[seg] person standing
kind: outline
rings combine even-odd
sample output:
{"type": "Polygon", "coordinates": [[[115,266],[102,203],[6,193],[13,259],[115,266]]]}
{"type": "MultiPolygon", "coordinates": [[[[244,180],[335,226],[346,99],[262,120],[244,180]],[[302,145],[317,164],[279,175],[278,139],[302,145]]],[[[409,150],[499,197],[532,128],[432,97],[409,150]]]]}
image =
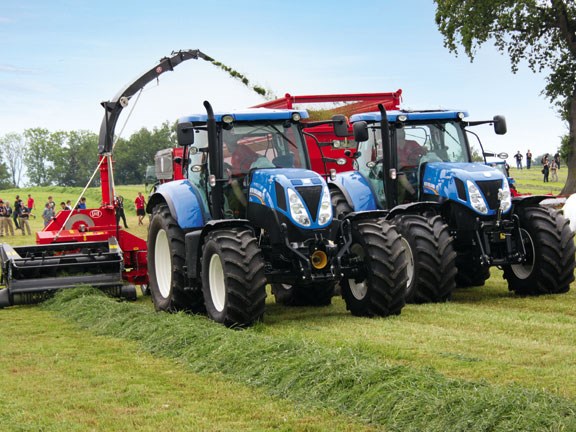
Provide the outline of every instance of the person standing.
{"type": "Polygon", "coordinates": [[[56,201],[54,201],[52,196],[49,196],[48,199],[48,203],[53,210],[55,210],[56,203],[54,202],[56,201]]]}
{"type": "Polygon", "coordinates": [[[545,182],[549,182],[549,155],[547,152],[544,157],[543,157],[541,161],[542,163],[542,167],[543,181],[545,182]]]}
{"type": "Polygon", "coordinates": [[[554,156],[554,161],[555,161],[557,165],[557,169],[560,169],[560,155],[557,151],[554,156]]]}
{"type": "Polygon", "coordinates": [[[143,225],[143,221],[145,214],[145,210],[146,202],[144,197],[141,192],[138,192],[138,196],[136,197],[134,202],[135,204],[136,209],[136,213],[138,217],[138,225],[143,225]]]}
{"type": "Polygon", "coordinates": [[[48,226],[48,225],[52,220],[54,217],[54,210],[50,205],[50,203],[46,203],[43,211],[42,216],[44,223],[44,227],[48,226]]]}
{"type": "Polygon", "coordinates": [[[124,200],[123,196],[119,195],[115,200],[116,220],[116,224],[119,225],[120,223],[120,219],[122,219],[125,228],[128,228],[124,210],[124,203],[123,205],[124,200]]]}
{"type": "Polygon", "coordinates": [[[32,215],[33,210],[34,212],[35,206],[34,208],[35,201],[31,195],[32,194],[28,194],[27,207],[29,210],[30,215],[32,215]]]}
{"type": "Polygon", "coordinates": [[[22,235],[26,235],[26,233],[31,236],[31,231],[30,226],[28,221],[29,219],[29,211],[27,207],[23,205],[22,201],[20,199],[20,206],[21,204],[20,210],[19,221],[22,232],[22,235]]]}
{"type": "Polygon", "coordinates": [[[532,154],[530,150],[529,148],[526,154],[526,168],[529,169],[531,168],[532,154]]]}
{"type": "Polygon", "coordinates": [[[6,219],[10,217],[6,215],[6,208],[4,203],[1,199],[0,202],[0,237],[3,237],[5,232],[7,237],[8,235],[8,227],[6,219]]]}
{"type": "Polygon", "coordinates": [[[16,195],[14,205],[12,217],[16,229],[20,229],[18,218],[19,220],[19,218],[21,207],[21,201],[19,195],[16,195]]]}
{"type": "Polygon", "coordinates": [[[8,201],[5,201],[6,214],[5,219],[5,223],[8,228],[7,228],[6,233],[7,235],[8,229],[13,237],[15,232],[14,227],[13,223],[12,216],[13,211],[8,201]]]}
{"type": "Polygon", "coordinates": [[[82,197],[77,207],[79,209],[86,209],[87,207],[86,198],[84,197],[82,197]]]}
{"type": "Polygon", "coordinates": [[[514,157],[516,160],[516,165],[517,169],[522,169],[522,163],[523,155],[521,154],[519,150],[518,150],[514,157]]]}
{"type": "Polygon", "coordinates": [[[553,159],[550,164],[550,169],[551,181],[553,182],[557,182],[558,180],[557,171],[558,167],[557,163],[555,159],[553,159]]]}

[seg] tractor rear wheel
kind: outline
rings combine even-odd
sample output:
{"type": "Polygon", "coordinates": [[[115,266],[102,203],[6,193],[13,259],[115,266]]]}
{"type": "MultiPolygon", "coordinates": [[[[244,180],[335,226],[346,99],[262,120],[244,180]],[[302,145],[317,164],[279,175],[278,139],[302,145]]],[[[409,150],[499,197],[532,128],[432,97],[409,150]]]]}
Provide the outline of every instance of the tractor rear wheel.
{"type": "Polygon", "coordinates": [[[203,248],[201,269],[202,277],[202,288],[205,300],[207,314],[211,319],[228,327],[247,327],[262,319],[264,314],[266,294],[266,280],[264,270],[264,261],[256,238],[251,230],[244,228],[232,228],[230,229],[218,229],[208,234],[203,248]]]}
{"type": "Polygon", "coordinates": [[[326,306],[330,305],[334,294],[335,282],[322,282],[324,283],[309,284],[303,285],[297,284],[293,285],[283,284],[272,284],[272,292],[275,297],[276,303],[288,306],[326,306]]]}
{"type": "Polygon", "coordinates": [[[330,191],[331,203],[333,211],[333,215],[335,219],[341,219],[345,216],[353,211],[353,209],[348,202],[342,191],[336,188],[331,188],[330,191]]]}
{"type": "Polygon", "coordinates": [[[186,287],[185,257],[184,234],[172,216],[167,205],[161,205],[154,209],[148,233],[148,258],[149,290],[156,310],[173,312],[184,310],[196,313],[204,311],[204,304],[201,289],[186,287]]]}
{"type": "Polygon", "coordinates": [[[523,245],[527,255],[525,263],[504,266],[504,277],[508,282],[509,289],[517,294],[527,295],[558,294],[568,292],[572,281],[574,281],[575,255],[574,233],[570,229],[568,220],[557,211],[540,207],[529,207],[518,210],[523,245]]]}
{"type": "Polygon", "coordinates": [[[340,283],[342,294],[348,310],[355,316],[379,316],[398,315],[405,304],[405,293],[407,281],[407,261],[404,244],[395,227],[386,221],[374,220],[363,220],[352,224],[352,241],[349,258],[359,263],[360,269],[356,278],[344,278],[340,283]]]}
{"type": "Polygon", "coordinates": [[[457,271],[455,263],[456,255],[453,246],[453,241],[448,228],[439,215],[429,219],[419,215],[402,215],[394,218],[392,222],[402,236],[406,243],[408,266],[408,280],[406,292],[406,303],[420,303],[443,302],[449,299],[456,285],[455,276],[457,271]]]}

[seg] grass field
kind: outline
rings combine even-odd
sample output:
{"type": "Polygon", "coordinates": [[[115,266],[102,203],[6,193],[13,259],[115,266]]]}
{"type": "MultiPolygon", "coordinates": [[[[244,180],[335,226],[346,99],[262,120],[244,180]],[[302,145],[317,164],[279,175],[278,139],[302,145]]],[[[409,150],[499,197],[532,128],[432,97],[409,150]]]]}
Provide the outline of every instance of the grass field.
{"type": "MultiPolygon", "coordinates": [[[[42,306],[15,307],[0,311],[0,430],[242,430],[330,431],[339,430],[458,431],[527,430],[576,431],[576,293],[573,289],[565,295],[524,298],[509,293],[498,269],[484,287],[456,291],[448,304],[408,305],[397,318],[365,319],[351,317],[341,299],[334,299],[332,306],[321,308],[284,308],[268,298],[265,322],[246,331],[230,331],[201,317],[155,313],[149,298],[140,297],[136,303],[120,303],[87,289],[68,290],[42,306]]],[[[520,193],[559,193],[562,184],[542,184],[540,169],[512,171],[520,193]]],[[[74,191],[31,189],[32,196],[43,201],[51,193],[57,202],[74,191]]],[[[127,207],[130,231],[145,237],[147,227],[137,227],[133,208],[127,207]]],[[[118,188],[128,202],[133,200],[140,187],[118,188]]],[[[21,235],[7,240],[14,244],[31,243],[33,238],[21,235]]],[[[15,193],[26,196],[27,190],[3,191],[0,196],[12,198],[15,193]]],[[[90,203],[99,198],[97,189],[86,194],[90,203]]]]}

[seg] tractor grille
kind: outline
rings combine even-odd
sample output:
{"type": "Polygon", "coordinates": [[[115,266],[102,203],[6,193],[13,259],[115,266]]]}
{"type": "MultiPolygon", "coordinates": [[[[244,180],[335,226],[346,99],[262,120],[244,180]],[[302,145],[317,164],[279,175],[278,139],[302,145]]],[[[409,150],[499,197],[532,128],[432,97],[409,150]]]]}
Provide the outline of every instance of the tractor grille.
{"type": "Polygon", "coordinates": [[[310,212],[311,217],[315,222],[318,212],[318,207],[320,202],[322,190],[322,186],[308,186],[306,187],[297,187],[296,189],[303,199],[305,204],[310,212]]]}
{"type": "Polygon", "coordinates": [[[491,210],[496,210],[499,205],[498,195],[498,191],[502,186],[502,180],[491,180],[489,181],[478,181],[477,184],[484,196],[487,202],[488,206],[491,210]]]}

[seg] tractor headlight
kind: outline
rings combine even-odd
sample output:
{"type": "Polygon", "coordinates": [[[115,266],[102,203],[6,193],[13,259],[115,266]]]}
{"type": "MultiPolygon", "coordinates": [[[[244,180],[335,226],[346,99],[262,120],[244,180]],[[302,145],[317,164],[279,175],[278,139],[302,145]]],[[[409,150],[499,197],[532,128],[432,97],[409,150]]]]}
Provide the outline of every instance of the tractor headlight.
{"type": "Polygon", "coordinates": [[[288,193],[290,212],[292,219],[299,224],[303,226],[310,226],[311,223],[305,206],[301,199],[295,191],[289,188],[288,193]]]}
{"type": "Polygon", "coordinates": [[[508,181],[504,178],[502,188],[498,192],[498,198],[500,201],[500,210],[504,213],[510,209],[512,204],[511,199],[511,193],[508,181]]]}
{"type": "Polygon", "coordinates": [[[327,224],[331,221],[332,217],[332,209],[330,195],[328,188],[324,185],[323,191],[318,217],[318,224],[322,226],[327,224]]]}
{"type": "Polygon", "coordinates": [[[469,180],[466,182],[470,200],[471,205],[474,209],[480,213],[484,214],[488,214],[488,208],[484,199],[481,193],[476,184],[469,180]]]}

